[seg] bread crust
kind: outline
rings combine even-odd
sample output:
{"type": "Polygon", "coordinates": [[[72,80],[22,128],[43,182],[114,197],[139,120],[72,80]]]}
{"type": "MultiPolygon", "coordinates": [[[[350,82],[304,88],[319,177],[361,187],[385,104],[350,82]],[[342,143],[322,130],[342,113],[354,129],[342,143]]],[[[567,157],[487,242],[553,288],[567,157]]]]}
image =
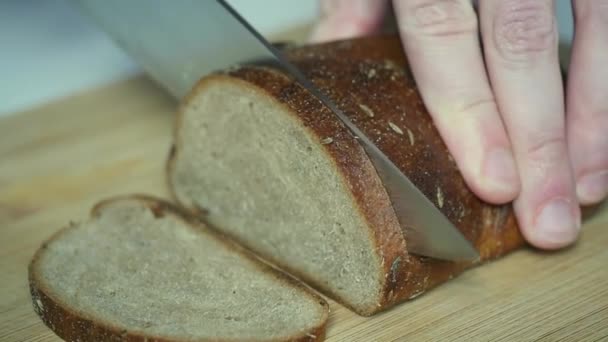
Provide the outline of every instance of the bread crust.
{"type": "MultiPolygon", "coordinates": [[[[186,342],[186,340],[169,339],[123,329],[112,324],[72,309],[70,305],[59,300],[39,276],[36,268],[41,267],[38,263],[49,242],[60,238],[67,231],[76,227],[72,224],[56,233],[42,244],[33,257],[28,268],[29,288],[33,306],[35,311],[44,323],[48,327],[57,335],[67,341],[113,341],[136,342],[186,342]]],[[[210,236],[239,254],[243,257],[253,261],[260,271],[272,276],[278,281],[286,285],[300,289],[302,293],[319,303],[324,314],[318,325],[309,331],[281,340],[261,340],[265,342],[284,341],[312,342],[324,340],[327,321],[329,316],[329,305],[324,299],[291,277],[265,263],[255,255],[229,239],[215,232],[211,232],[210,236]]],[[[143,194],[132,194],[134,195],[116,196],[99,202],[91,209],[91,217],[95,218],[102,212],[105,206],[124,200],[135,200],[145,204],[156,216],[171,215],[188,223],[193,229],[210,231],[200,220],[179,207],[165,200],[143,194]]],[[[238,340],[228,339],[201,339],[200,342],[232,342],[238,340]]]]}
{"type": "MultiPolygon", "coordinates": [[[[311,284],[361,315],[369,316],[412,298],[456,276],[474,265],[499,257],[525,245],[510,204],[498,206],[483,202],[470,191],[435,127],[418,91],[398,36],[378,36],[322,44],[289,48],[284,51],[289,60],[296,65],[319,87],[331,97],[338,106],[450,220],[479,251],[480,259],[474,262],[458,263],[417,256],[408,253],[404,233],[399,224],[386,190],[363,148],[342,122],[311,94],[279,70],[257,66],[244,66],[224,71],[221,76],[214,75],[203,78],[184,101],[176,119],[175,136],[178,142],[183,111],[191,100],[210,82],[218,77],[231,78],[235,81],[244,81],[288,108],[319,141],[329,138],[333,141],[324,145],[326,152],[334,162],[362,216],[366,221],[379,257],[383,260],[380,272],[385,280],[376,305],[372,307],[357,307],[337,296],[328,288],[315,284],[314,277],[296,272],[290,267],[267,255],[263,256],[311,284]]],[[[169,175],[180,148],[179,142],[172,149],[167,165],[169,175]]]]}

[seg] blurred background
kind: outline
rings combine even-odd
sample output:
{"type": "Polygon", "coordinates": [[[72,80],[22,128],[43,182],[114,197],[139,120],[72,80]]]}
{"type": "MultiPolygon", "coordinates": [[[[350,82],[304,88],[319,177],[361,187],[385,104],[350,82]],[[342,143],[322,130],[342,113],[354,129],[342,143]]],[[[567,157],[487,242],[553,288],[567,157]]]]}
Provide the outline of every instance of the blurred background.
{"type": "MultiPolygon", "coordinates": [[[[140,72],[139,68],[121,51],[91,22],[73,9],[66,0],[0,0],[0,117],[17,113],[63,97],[131,77],[140,72]]],[[[287,32],[307,27],[314,21],[318,14],[318,0],[228,0],[255,28],[268,38],[280,39],[287,32]]],[[[562,44],[563,63],[567,64],[567,53],[572,34],[571,6],[569,0],[557,0],[557,14],[560,25],[560,40],[562,44]]]]}
{"type": "MultiPolygon", "coordinates": [[[[131,77],[141,71],[113,42],[88,19],[72,8],[67,0],[0,0],[0,117],[10,115],[57,99],[123,79],[131,77]]],[[[265,36],[281,38],[286,32],[309,26],[317,15],[318,0],[226,0],[236,9],[259,31],[265,36]]]]}

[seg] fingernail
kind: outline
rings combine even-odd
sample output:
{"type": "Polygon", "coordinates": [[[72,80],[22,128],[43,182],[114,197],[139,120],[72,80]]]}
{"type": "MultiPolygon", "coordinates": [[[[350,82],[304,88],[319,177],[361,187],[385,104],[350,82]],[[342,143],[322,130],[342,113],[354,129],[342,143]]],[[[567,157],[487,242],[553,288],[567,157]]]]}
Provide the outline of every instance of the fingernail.
{"type": "Polygon", "coordinates": [[[535,232],[537,243],[549,247],[561,247],[573,242],[576,238],[580,229],[580,215],[578,206],[575,207],[571,202],[565,199],[558,198],[549,201],[542,208],[536,219],[536,228],[535,232]]]}
{"type": "Polygon", "coordinates": [[[578,180],[577,185],[577,195],[580,201],[587,203],[595,203],[601,201],[608,193],[608,169],[603,171],[597,172],[585,175],[578,180]]]}
{"type": "Polygon", "coordinates": [[[488,178],[497,187],[504,189],[513,189],[514,185],[518,183],[518,175],[514,159],[510,150],[503,148],[497,148],[491,151],[490,151],[486,158],[484,166],[484,176],[488,178]]]}

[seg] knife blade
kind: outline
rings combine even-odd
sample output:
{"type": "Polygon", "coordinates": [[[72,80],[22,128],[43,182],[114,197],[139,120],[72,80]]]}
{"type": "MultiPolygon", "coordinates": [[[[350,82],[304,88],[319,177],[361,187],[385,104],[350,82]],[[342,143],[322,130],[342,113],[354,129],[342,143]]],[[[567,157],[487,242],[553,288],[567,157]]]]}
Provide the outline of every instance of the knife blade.
{"type": "Polygon", "coordinates": [[[335,104],[325,93],[320,90],[292,64],[224,0],[177,0],[173,1],[153,0],[71,0],[81,11],[89,16],[129,55],[156,81],[174,96],[180,98],[187,94],[199,79],[209,73],[236,65],[259,62],[270,63],[283,69],[334,113],[356,137],[370,158],[385,186],[406,239],[409,252],[433,258],[456,261],[477,259],[479,255],[473,246],[451,222],[441,212],[335,104]]]}

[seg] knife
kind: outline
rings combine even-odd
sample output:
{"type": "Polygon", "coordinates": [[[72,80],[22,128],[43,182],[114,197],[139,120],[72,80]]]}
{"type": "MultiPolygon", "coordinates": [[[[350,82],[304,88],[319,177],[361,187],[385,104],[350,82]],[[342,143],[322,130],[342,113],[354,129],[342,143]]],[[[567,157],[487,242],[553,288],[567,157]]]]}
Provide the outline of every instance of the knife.
{"type": "Polygon", "coordinates": [[[357,138],[368,155],[386,188],[405,236],[409,253],[445,260],[458,261],[476,260],[479,256],[478,252],[462,234],[417,187],[413,184],[363,132],[359,130],[325,93],[320,90],[293,65],[224,0],[177,0],[173,1],[157,0],[71,0],[81,11],[89,16],[128,54],[156,81],[175,97],[181,99],[206,74],[239,64],[256,63],[270,63],[284,70],[333,112],[357,138]]]}

